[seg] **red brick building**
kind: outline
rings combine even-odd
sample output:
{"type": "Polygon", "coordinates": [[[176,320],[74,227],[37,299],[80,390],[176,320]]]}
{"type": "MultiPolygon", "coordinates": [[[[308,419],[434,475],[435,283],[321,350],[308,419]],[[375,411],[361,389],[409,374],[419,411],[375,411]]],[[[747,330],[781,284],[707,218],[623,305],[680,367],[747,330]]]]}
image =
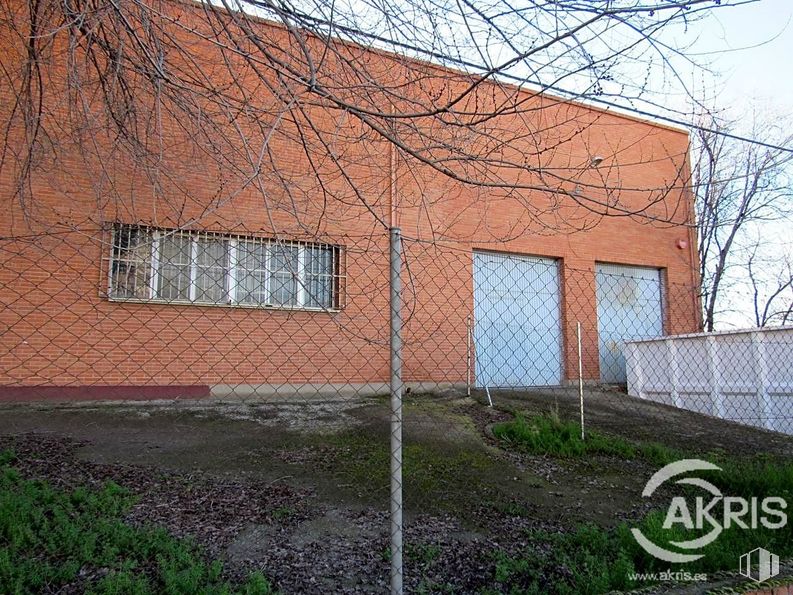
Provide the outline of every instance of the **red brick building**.
{"type": "MultiPolygon", "coordinates": [[[[692,204],[687,184],[687,133],[636,118],[490,81],[469,92],[461,107],[496,113],[500,104],[514,106],[486,124],[444,126],[438,118],[416,117],[408,125],[392,120],[402,146],[373,133],[377,124],[322,101],[302,98],[282,114],[283,101],[248,64],[239,64],[234,109],[242,113],[255,102],[255,116],[228,117],[217,102],[199,106],[216,110],[206,122],[180,117],[188,108],[159,109],[167,99],[136,91],[139,150],[107,125],[109,112],[96,93],[76,97],[68,85],[67,37],[53,34],[42,82],[42,139],[32,160],[11,151],[0,173],[0,303],[0,397],[200,396],[211,392],[377,390],[388,380],[388,226],[393,215],[405,238],[405,381],[463,384],[470,371],[474,383],[484,384],[517,353],[517,360],[542,359],[542,371],[530,365],[496,384],[560,384],[577,377],[575,322],[582,323],[585,378],[609,381],[604,369],[606,299],[622,303],[619,316],[634,316],[638,327],[665,333],[698,330],[696,241],[691,228],[692,204]],[[454,172],[474,172],[480,184],[442,172],[440,152],[418,147],[429,137],[445,148],[464,147],[482,158],[471,165],[452,160],[454,172]],[[639,287],[655,292],[648,309],[627,304],[639,287]],[[481,330],[489,312],[500,308],[504,329],[481,330]],[[627,278],[610,298],[600,279],[627,278]],[[508,318],[532,310],[511,329],[508,318]],[[514,255],[502,263],[490,254],[514,255]],[[503,166],[525,160],[526,168],[503,166]]],[[[391,110],[403,114],[411,96],[437,104],[467,88],[472,76],[338,41],[335,57],[327,62],[328,80],[341,80],[351,72],[340,55],[403,92],[391,110]]],[[[180,74],[199,69],[213,85],[224,86],[223,54],[209,41],[211,28],[196,7],[173,4],[164,7],[182,51],[180,74]]],[[[28,133],[16,102],[18,87],[7,85],[0,91],[2,122],[9,122],[8,146],[25,146],[28,133]]],[[[24,36],[3,34],[0,49],[7,72],[25,61],[24,36]]],[[[289,33],[274,24],[258,22],[275,47],[290,47],[289,33]]],[[[83,63],[84,90],[101,87],[83,63]]]]}

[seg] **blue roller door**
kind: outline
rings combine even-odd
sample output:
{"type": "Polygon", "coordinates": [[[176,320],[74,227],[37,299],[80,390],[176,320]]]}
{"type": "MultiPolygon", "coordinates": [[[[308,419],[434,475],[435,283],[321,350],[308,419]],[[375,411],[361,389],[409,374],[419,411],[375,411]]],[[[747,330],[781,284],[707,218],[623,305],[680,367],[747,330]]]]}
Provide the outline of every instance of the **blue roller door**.
{"type": "Polygon", "coordinates": [[[504,387],[560,385],[562,376],[561,306],[558,261],[551,259],[481,252],[474,252],[474,312],[475,316],[474,337],[476,363],[475,371],[477,386],[504,387]]]}
{"type": "Polygon", "coordinates": [[[599,359],[601,381],[608,383],[626,383],[626,372],[623,346],[626,341],[657,337],[663,335],[663,320],[661,278],[659,269],[607,264],[598,264],[596,270],[599,359]]]}

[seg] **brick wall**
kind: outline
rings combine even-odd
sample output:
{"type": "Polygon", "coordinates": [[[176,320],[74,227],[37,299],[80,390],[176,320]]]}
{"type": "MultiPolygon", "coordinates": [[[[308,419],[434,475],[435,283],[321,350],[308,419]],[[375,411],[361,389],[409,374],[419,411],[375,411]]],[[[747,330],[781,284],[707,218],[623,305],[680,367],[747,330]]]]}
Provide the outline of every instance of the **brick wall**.
{"type": "MultiPolygon", "coordinates": [[[[567,377],[575,377],[575,322],[584,325],[585,376],[598,378],[594,269],[596,261],[663,268],[667,290],[667,331],[696,331],[699,308],[690,286],[696,282],[695,239],[688,228],[624,215],[642,207],[650,214],[682,223],[691,216],[690,198],[683,184],[687,173],[688,135],[669,128],[492,83],[482,84],[464,105],[495,105],[509,96],[528,109],[500,116],[485,133],[479,130],[470,141],[483,157],[477,179],[511,185],[510,190],[455,181],[406,151],[396,151],[346,112],[311,100],[282,120],[269,138],[269,152],[258,175],[252,177],[251,148],[261,147],[267,134],[245,117],[214,131],[166,110],[157,124],[165,142],[155,161],[137,155],[109,129],[100,103],[89,106],[95,118],[74,119],[66,91],[62,35],[56,36],[45,73],[44,124],[50,137],[36,159],[26,195],[17,194],[15,160],[0,170],[0,235],[0,330],[0,384],[7,386],[60,385],[154,385],[322,383],[387,381],[388,373],[387,223],[393,206],[406,241],[409,270],[405,274],[407,305],[405,379],[461,382],[466,376],[466,319],[472,315],[472,249],[484,249],[558,258],[562,264],[563,330],[567,377]],[[316,237],[345,246],[347,304],[339,313],[300,312],[208,306],[118,303],[105,299],[108,244],[100,229],[113,221],[303,239],[316,237]],[[579,182],[584,194],[612,205],[609,217],[592,214],[574,198],[579,182]],[[498,166],[499,159],[523,156],[532,162],[534,174],[498,166]],[[488,148],[486,138],[509,137],[508,147],[488,148]],[[297,133],[310,123],[315,132],[306,140],[297,133]],[[598,167],[588,166],[593,156],[604,158],[598,167]],[[332,151],[320,142],[333,137],[332,151]]],[[[350,47],[345,50],[396,86],[405,84],[419,95],[452,96],[471,80],[467,75],[388,55],[350,47]]],[[[195,40],[183,26],[176,33],[211,76],[224,77],[220,57],[212,45],[195,40]]],[[[276,118],[277,102],[267,103],[267,91],[242,64],[239,75],[259,97],[260,119],[276,118]]],[[[412,126],[453,145],[466,142],[460,129],[417,120],[412,126]]],[[[181,24],[206,28],[195,7],[166,3],[163,11],[178,11],[181,24]]],[[[24,57],[23,38],[3,35],[4,66],[24,57]]],[[[288,45],[287,33],[275,25],[260,23],[275,47],[288,45]]],[[[13,93],[7,85],[0,92],[4,121],[10,117],[13,93]]],[[[11,117],[10,140],[23,141],[21,121],[11,117]]],[[[140,106],[154,109],[146,90],[140,90],[140,106]]],[[[95,84],[85,71],[87,89],[95,84]]]]}

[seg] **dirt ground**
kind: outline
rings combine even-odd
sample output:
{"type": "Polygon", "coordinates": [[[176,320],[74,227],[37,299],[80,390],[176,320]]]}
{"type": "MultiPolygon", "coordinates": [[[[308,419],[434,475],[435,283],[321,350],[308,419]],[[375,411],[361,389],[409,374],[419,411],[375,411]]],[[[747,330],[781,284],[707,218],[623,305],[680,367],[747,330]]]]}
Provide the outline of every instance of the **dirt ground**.
{"type": "MultiPolygon", "coordinates": [[[[300,403],[177,403],[4,407],[0,413],[0,448],[14,447],[26,474],[67,486],[113,480],[141,496],[130,516],[131,522],[163,524],[178,536],[192,536],[213,555],[223,558],[232,577],[260,568],[285,593],[384,592],[388,579],[388,405],[385,397],[365,400],[300,403]]],[[[475,592],[493,583],[493,551],[518,552],[527,546],[527,529],[562,531],[584,521],[607,526],[643,516],[653,504],[639,497],[644,484],[656,469],[642,460],[626,461],[597,456],[573,461],[522,455],[503,450],[488,431],[492,423],[510,418],[509,410],[540,412],[555,406],[563,416],[578,418],[578,396],[566,390],[549,392],[492,392],[496,408],[485,407],[482,395],[407,395],[405,406],[406,591],[411,592],[475,592]]],[[[766,453],[786,457],[793,454],[791,438],[637,400],[616,392],[586,390],[586,426],[635,440],[655,440],[696,455],[722,451],[738,456],[766,453]]]]}

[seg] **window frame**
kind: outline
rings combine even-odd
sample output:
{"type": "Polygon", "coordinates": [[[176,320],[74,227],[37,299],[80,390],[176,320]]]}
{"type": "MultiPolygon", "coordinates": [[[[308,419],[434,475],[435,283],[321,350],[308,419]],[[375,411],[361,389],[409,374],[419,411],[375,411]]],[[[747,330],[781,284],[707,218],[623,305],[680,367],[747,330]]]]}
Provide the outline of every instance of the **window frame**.
{"type": "Polygon", "coordinates": [[[343,273],[346,251],[342,245],[300,240],[283,240],[265,237],[193,230],[154,228],[150,226],[116,222],[109,226],[110,244],[109,254],[104,250],[103,259],[106,263],[107,271],[105,292],[100,292],[100,296],[112,302],[128,302],[276,310],[322,312],[339,312],[346,306],[343,300],[346,277],[343,273]],[[134,229],[143,230],[148,234],[151,244],[146,261],[142,264],[148,265],[148,284],[145,297],[116,295],[114,291],[115,273],[114,269],[116,262],[128,262],[129,258],[117,255],[116,238],[119,233],[129,234],[134,229]],[[160,280],[162,271],[161,260],[161,249],[163,238],[169,235],[181,235],[189,237],[189,299],[181,298],[169,299],[161,296],[160,280]],[[225,264],[223,301],[197,301],[198,287],[198,273],[202,268],[198,263],[199,242],[203,239],[218,239],[225,242],[226,260],[225,264]],[[297,247],[297,267],[293,274],[296,287],[294,304],[273,304],[272,281],[272,254],[276,246],[297,247]],[[241,244],[245,242],[260,243],[264,248],[264,286],[263,293],[267,302],[242,301],[243,290],[242,283],[247,269],[240,268],[241,244]],[[307,250],[322,248],[330,251],[330,269],[326,274],[331,280],[330,306],[313,306],[308,303],[317,300],[316,296],[312,299],[309,293],[309,280],[306,267],[307,250]]]}

